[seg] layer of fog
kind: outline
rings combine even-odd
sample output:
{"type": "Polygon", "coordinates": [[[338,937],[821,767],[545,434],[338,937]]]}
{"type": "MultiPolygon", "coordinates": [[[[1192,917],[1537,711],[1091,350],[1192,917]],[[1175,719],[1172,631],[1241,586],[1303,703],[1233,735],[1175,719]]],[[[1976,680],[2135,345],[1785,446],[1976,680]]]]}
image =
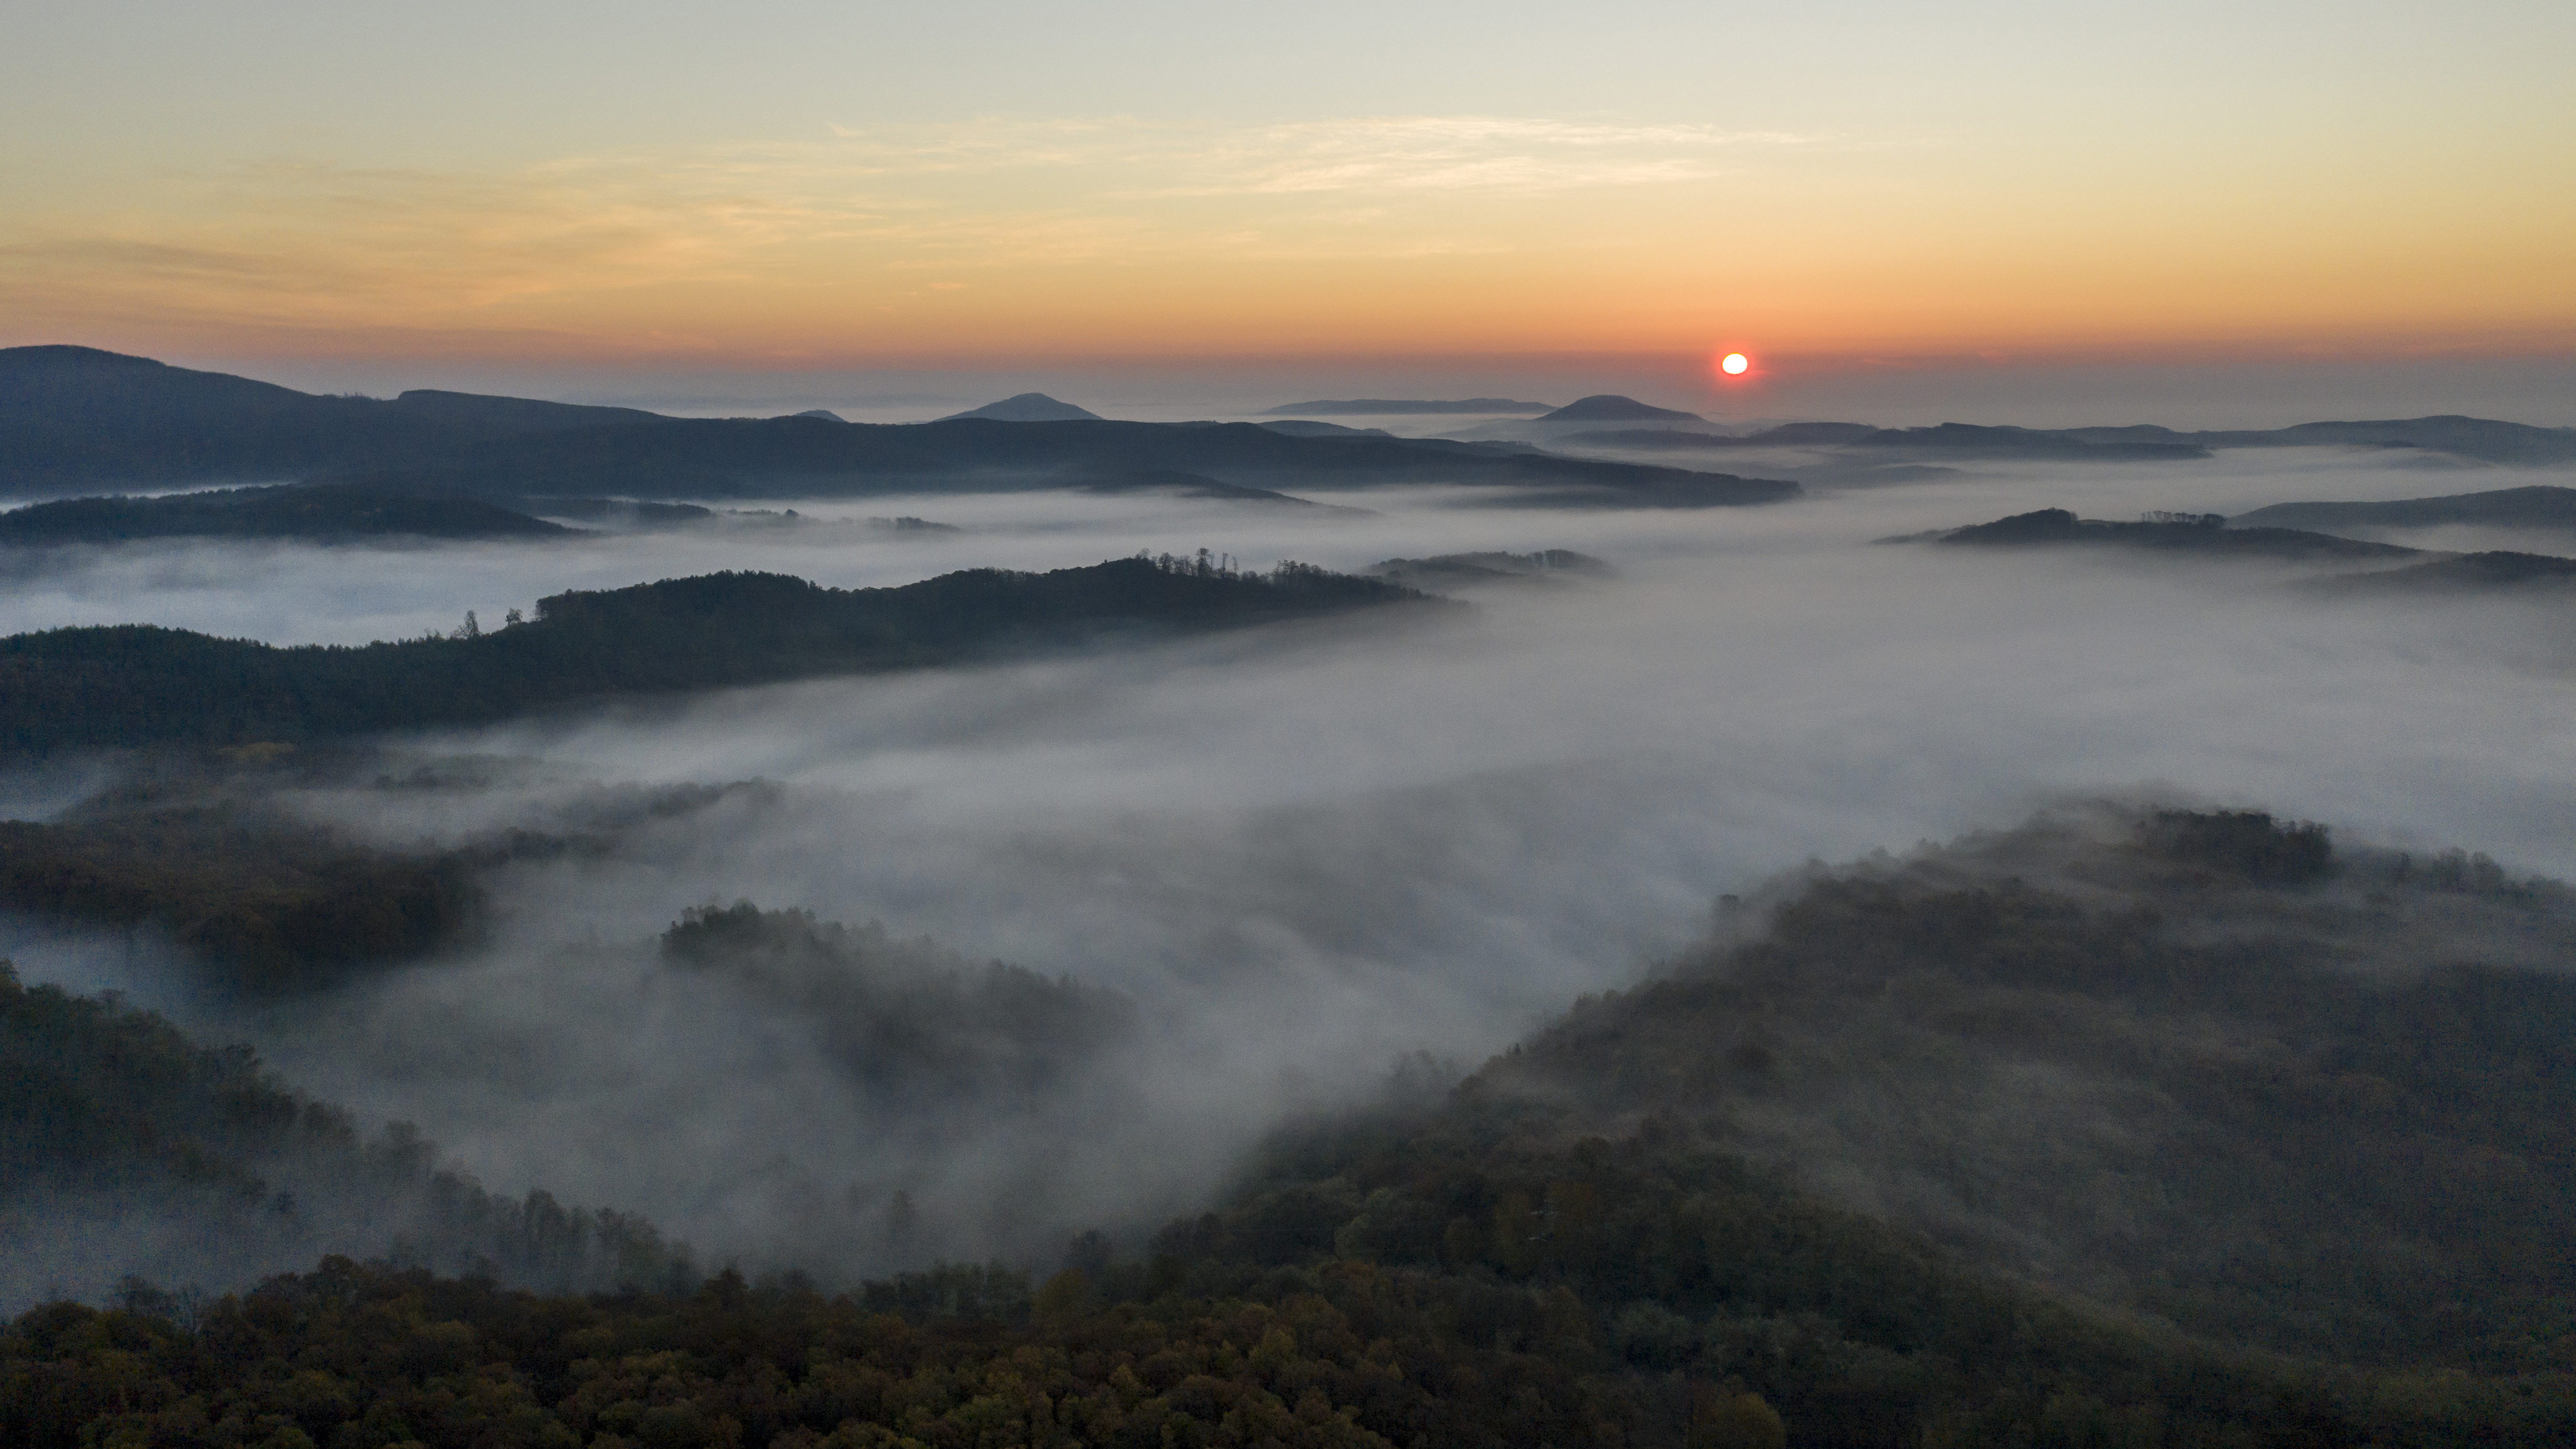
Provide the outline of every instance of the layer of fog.
{"type": "Polygon", "coordinates": [[[2209,463],[1987,467],[1938,483],[1709,513],[1528,512],[1442,489],[1374,493],[1370,518],[1168,500],[1047,495],[864,501],[847,514],[912,512],[970,528],[925,544],[849,531],[631,535],[563,548],[149,550],[165,570],[101,559],[94,607],[280,639],[338,637],[361,616],[446,622],[558,590],[730,567],[773,568],[839,583],[896,582],[973,564],[1041,567],[1195,546],[1344,565],[1462,548],[1572,546],[1618,564],[1622,581],[1490,594],[1469,618],[1291,628],[1032,663],[770,688],[409,742],[421,750],[524,761],[433,791],[313,790],[299,806],[396,844],[552,819],[594,781],[775,781],[635,834],[608,858],[515,867],[495,878],[499,915],[488,947],[313,1000],[253,1007],[193,989],[160,958],[33,942],[17,949],[30,976],[127,988],[212,1035],[249,1037],[296,1082],[372,1117],[413,1119],[490,1185],[640,1209],[717,1257],[805,1261],[830,1275],[987,1251],[1037,1259],[1083,1225],[1133,1233],[1201,1198],[1264,1123],[1366,1090],[1406,1050],[1473,1061],[1582,992],[1629,981],[1704,927],[1711,898],[1786,867],[2006,822],[2055,796],[2142,788],[2330,821],[2349,837],[2485,849],[2519,869],[2576,875],[2576,749],[2562,613],[2541,603],[2318,598],[2293,587],[2305,571],[2256,564],[1870,545],[1871,539],[2056,504],[2115,518],[2153,507],[2231,512],[2289,499],[2420,497],[2422,474],[2328,451],[2223,455],[2209,463]],[[1150,1028],[1052,1101],[927,1130],[860,1105],[807,1020],[658,961],[651,938],[687,905],[739,896],[888,928],[1130,993],[1150,1028]],[[894,1192],[918,1206],[922,1226],[897,1232],[894,1192]]]}

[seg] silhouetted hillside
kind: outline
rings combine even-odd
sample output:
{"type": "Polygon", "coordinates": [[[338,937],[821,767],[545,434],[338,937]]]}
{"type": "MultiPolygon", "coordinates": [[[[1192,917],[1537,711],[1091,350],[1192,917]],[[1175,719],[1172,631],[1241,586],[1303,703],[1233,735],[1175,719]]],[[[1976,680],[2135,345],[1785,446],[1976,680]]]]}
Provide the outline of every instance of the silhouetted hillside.
{"type": "MultiPolygon", "coordinates": [[[[2247,431],[2208,431],[2184,436],[2207,447],[2339,446],[2424,449],[2489,462],[2512,464],[2548,464],[2576,460],[2576,428],[2550,428],[2456,415],[2439,415],[2412,419],[2308,423],[2275,430],[2247,431]]],[[[2144,429],[2121,429],[2133,434],[2144,429]]]]}
{"type": "Polygon", "coordinates": [[[2535,588],[2562,589],[2576,582],[2576,559],[2505,551],[2492,551],[2441,558],[2400,568],[2345,575],[2318,582],[2318,587],[2346,591],[2397,592],[2406,591],[2478,591],[2535,588]]]}
{"type": "Polygon", "coordinates": [[[1884,429],[1862,424],[1821,422],[1788,424],[1743,436],[1650,429],[1592,431],[1563,437],[1563,443],[1641,449],[1722,451],[1789,446],[1820,446],[1914,453],[1931,456],[2070,460],[2167,460],[2206,457],[2208,449],[2187,440],[2096,439],[2082,435],[2086,430],[2041,430],[1948,423],[1930,427],[1884,429]]]}
{"type": "Polygon", "coordinates": [[[2233,517],[2229,526],[2269,526],[2311,529],[2424,527],[2459,524],[2563,530],[2576,529],[2576,488],[2540,485],[2446,496],[2377,502],[2304,502],[2273,505],[2233,517]]]}
{"type": "Polygon", "coordinates": [[[2230,528],[2220,515],[2201,515],[2122,522],[2081,519],[2068,510],[2051,508],[1925,536],[1942,544],[1989,547],[2060,546],[2107,546],[2221,556],[2259,556],[2307,560],[2394,560],[2423,557],[2421,550],[2281,528],[2230,528]]]}
{"type": "Polygon", "coordinates": [[[948,419],[985,419],[1014,422],[1100,421],[1100,415],[1038,392],[1026,392],[951,415],[948,419]]]}
{"type": "Polygon", "coordinates": [[[1525,554],[1490,551],[1385,560],[1369,566],[1367,573],[1413,587],[1434,591],[1506,585],[1549,584],[1580,579],[1599,580],[1618,578],[1618,570],[1604,561],[1572,550],[1548,549],[1525,554]]]}
{"type": "Polygon", "coordinates": [[[1555,405],[1498,398],[1475,398],[1454,400],[1392,399],[1359,399],[1315,400],[1267,409],[1266,416],[1341,415],[1531,414],[1549,412],[1555,405]]]}
{"type": "Polygon", "coordinates": [[[1655,407],[1621,395],[1590,395],[1542,415],[1537,421],[1555,423],[1594,421],[1703,421],[1698,415],[1682,411],[1655,407]]]}
{"type": "Polygon", "coordinates": [[[159,743],[220,744],[304,740],[434,725],[486,723],[576,701],[915,667],[1079,641],[1110,629],[1189,632],[1421,600],[1397,585],[1286,563],[1269,575],[1234,574],[1181,560],[1137,559],[1035,575],[976,569],[897,588],[837,591],[779,575],[730,573],[546,598],[529,621],[489,632],[366,645],[278,647],[146,625],[71,628],[0,638],[0,753],[19,756],[159,743]]]}
{"type": "Polygon", "coordinates": [[[502,501],[537,496],[645,498],[859,494],[908,490],[1078,486],[1089,477],[1154,468],[1200,473],[1233,485],[1319,487],[1442,481],[1533,489],[1534,501],[1553,506],[1716,506],[1774,501],[1796,494],[1794,483],[1530,454],[1527,450],[1380,436],[1297,437],[1250,423],[1207,425],[1013,420],[968,416],[928,424],[876,426],[813,418],[677,419],[621,410],[416,391],[393,401],[315,397],[279,387],[75,347],[0,350],[0,488],[37,493],[71,492],[109,482],[315,478],[502,501]]]}
{"type": "Polygon", "coordinates": [[[53,493],[103,483],[297,478],[323,470],[414,464],[420,457],[499,438],[574,428],[650,426],[664,420],[644,412],[432,391],[411,391],[394,400],[315,396],[226,374],[198,372],[89,348],[49,346],[0,349],[0,488],[53,493]]]}
{"type": "Polygon", "coordinates": [[[522,539],[567,537],[575,531],[480,499],[431,496],[351,485],[317,484],[245,488],[152,497],[79,498],[40,503],[0,513],[0,545],[40,546],[182,537],[297,539],[319,542],[405,537],[448,539],[522,539]]]}

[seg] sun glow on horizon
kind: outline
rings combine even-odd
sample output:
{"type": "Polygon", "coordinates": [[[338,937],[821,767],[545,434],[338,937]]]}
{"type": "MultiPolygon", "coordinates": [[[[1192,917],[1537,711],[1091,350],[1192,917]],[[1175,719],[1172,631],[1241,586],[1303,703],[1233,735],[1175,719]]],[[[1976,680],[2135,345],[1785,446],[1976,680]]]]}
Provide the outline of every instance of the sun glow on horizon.
{"type": "Polygon", "coordinates": [[[1749,371],[1751,364],[1749,357],[1743,352],[1729,352],[1724,355],[1719,363],[1719,370],[1729,377],[1740,376],[1749,371]]]}

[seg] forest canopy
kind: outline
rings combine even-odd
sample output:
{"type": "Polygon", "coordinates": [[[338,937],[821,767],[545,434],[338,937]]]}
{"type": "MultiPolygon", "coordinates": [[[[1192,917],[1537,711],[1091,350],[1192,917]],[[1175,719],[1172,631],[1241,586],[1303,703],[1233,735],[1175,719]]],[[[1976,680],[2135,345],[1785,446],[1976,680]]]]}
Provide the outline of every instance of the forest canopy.
{"type": "Polygon", "coordinates": [[[979,568],[894,588],[838,590],[775,574],[729,572],[603,591],[564,592],[541,600],[525,623],[367,646],[277,646],[146,625],[67,628],[0,638],[0,759],[124,746],[295,743],[388,730],[489,723],[580,701],[913,668],[1071,644],[1112,629],[1190,633],[1425,600],[1411,588],[1290,563],[1258,575],[1165,555],[1034,574],[979,568]]]}

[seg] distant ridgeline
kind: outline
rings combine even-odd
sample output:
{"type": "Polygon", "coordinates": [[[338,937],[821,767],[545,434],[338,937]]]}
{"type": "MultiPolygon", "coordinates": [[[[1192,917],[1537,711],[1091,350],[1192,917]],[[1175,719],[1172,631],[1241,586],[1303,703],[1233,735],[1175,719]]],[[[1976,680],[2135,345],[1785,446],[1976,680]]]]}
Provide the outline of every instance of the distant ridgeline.
{"type": "Polygon", "coordinates": [[[268,384],[79,347],[0,348],[0,490],[55,496],[120,484],[324,479],[505,500],[547,495],[636,497],[817,496],[912,490],[1056,486],[1140,470],[1178,470],[1254,486],[1283,481],[1309,488],[1434,481],[1539,490],[1535,502],[1558,506],[1702,507],[1770,502],[1796,495],[1797,484],[1673,468],[1555,457],[1522,448],[1344,432],[1304,437],[1252,424],[1163,424],[1076,418],[1040,407],[908,425],[850,424],[827,418],[681,419],[628,410],[417,390],[392,400],[314,396],[268,384]]]}
{"type": "MultiPolygon", "coordinates": [[[[2513,588],[2563,588],[2576,584],[2576,559],[2512,551],[2453,554],[2284,527],[2236,525],[2223,515],[2151,514],[2137,521],[2084,520],[2065,508],[2050,508],[1958,528],[1880,540],[1884,543],[1931,542],[1972,547],[2100,546],[2219,557],[2277,559],[2301,562],[2404,564],[2333,575],[2311,582],[2316,589],[2339,592],[2486,591],[2513,588]]],[[[2415,500],[2420,505],[2448,500],[2415,500]]],[[[2279,509],[2260,512],[2281,517],[2279,509]]],[[[2516,493],[2559,492],[2535,489],[2516,493]]]]}
{"type": "Polygon", "coordinates": [[[0,638],[0,757],[162,743],[212,745],[302,741],[395,729],[488,723],[574,701],[926,666],[1081,640],[1112,628],[1190,632],[1427,600],[1399,585],[1289,563],[1261,576],[1168,558],[1123,560],[1041,574],[973,569],[897,588],[834,590],[779,574],[727,573],[542,599],[532,620],[489,632],[356,646],[281,647],[145,625],[69,628],[0,638]]]}
{"type": "MultiPolygon", "coordinates": [[[[2576,430],[2449,415],[2397,420],[2310,423],[2274,430],[2179,431],[2152,425],[2047,429],[1956,423],[1891,429],[1849,422],[1800,422],[1739,436],[1668,428],[1611,429],[1558,436],[1560,442],[1640,449],[1717,450],[1795,447],[1845,449],[1927,457],[2100,461],[2178,461],[2205,457],[2216,449],[2330,446],[2420,450],[2502,464],[2545,465],[2576,460],[2576,430]]],[[[1639,413],[1591,413],[1604,420],[1652,420],[1639,413]]]]}

